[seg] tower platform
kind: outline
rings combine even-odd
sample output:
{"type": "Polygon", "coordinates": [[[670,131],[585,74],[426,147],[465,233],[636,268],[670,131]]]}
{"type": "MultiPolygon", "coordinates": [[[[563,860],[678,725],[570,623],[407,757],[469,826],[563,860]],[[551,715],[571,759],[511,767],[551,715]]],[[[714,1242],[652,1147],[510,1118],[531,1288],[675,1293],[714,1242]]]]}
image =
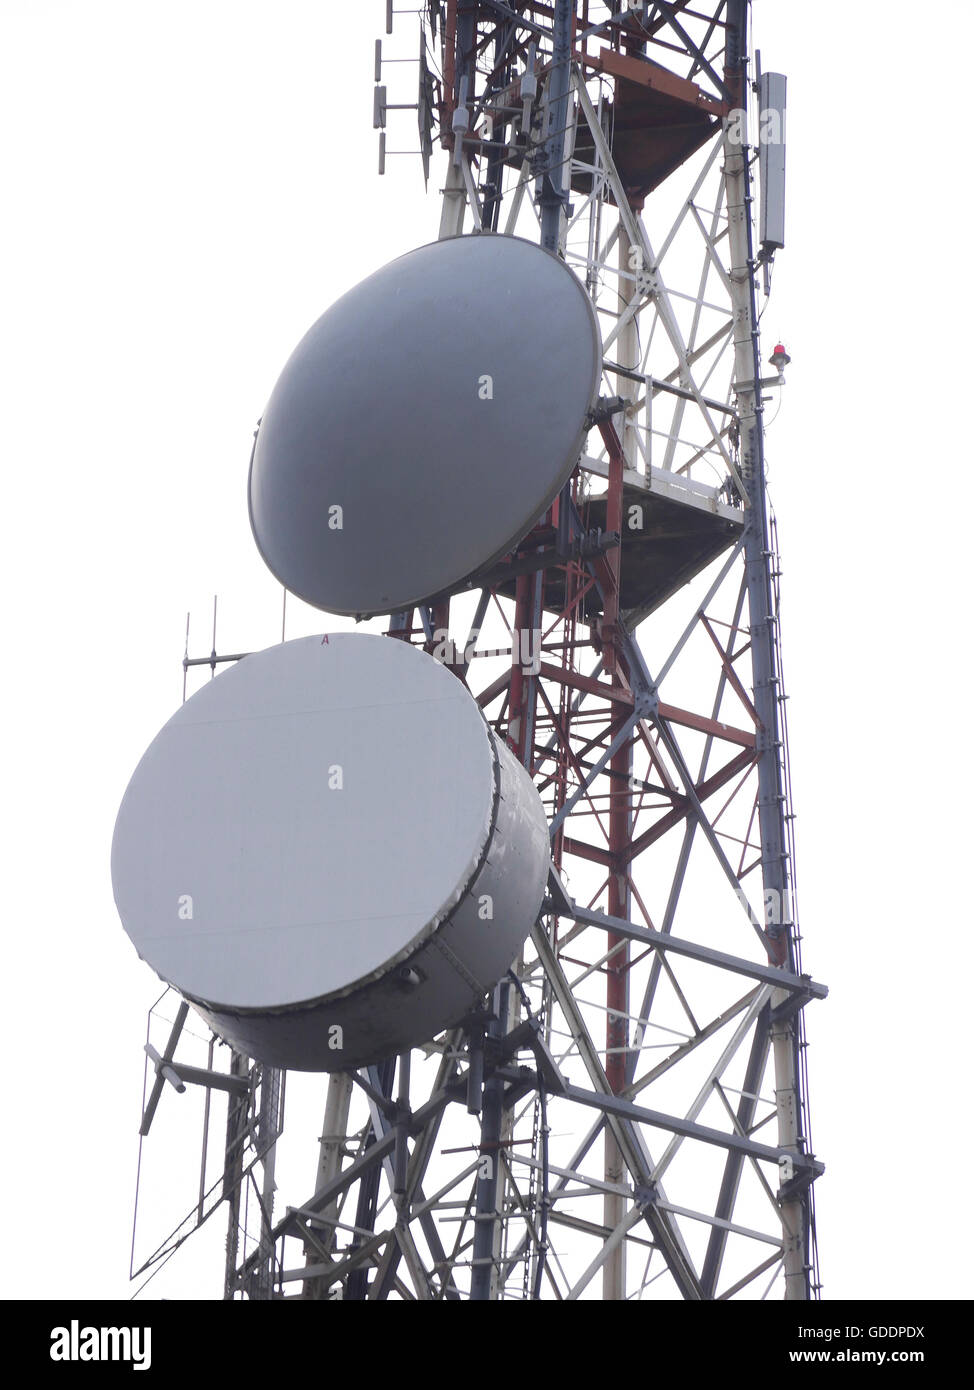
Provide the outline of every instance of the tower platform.
{"type": "MultiPolygon", "coordinates": [[[[628,468],[624,474],[621,579],[621,614],[630,630],[698,574],[740,537],[744,524],[744,510],[727,502],[721,489],[687,479],[681,475],[653,467],[649,476],[628,468]]],[[[546,611],[561,612],[565,606],[564,571],[552,567],[546,578],[544,604],[546,611]]],[[[606,496],[594,495],[583,502],[580,509],[585,530],[606,529],[606,496]]],[[[593,620],[602,613],[598,592],[593,588],[583,603],[585,620],[593,620]]],[[[580,465],[590,474],[607,478],[607,463],[585,456],[580,465]]],[[[498,585],[498,592],[514,597],[516,580],[512,578],[498,585]]]]}
{"type": "MultiPolygon", "coordinates": [[[[728,107],[708,94],[696,83],[677,75],[644,56],[605,48],[581,60],[585,66],[614,80],[615,101],[606,103],[605,115],[613,156],[632,207],[641,207],[645,197],[712,137],[728,107]]],[[[590,134],[580,127],[576,143],[576,157],[583,164],[594,161],[594,144],[590,134]]],[[[572,171],[572,189],[587,195],[591,188],[591,175],[583,166],[572,171]]]]}

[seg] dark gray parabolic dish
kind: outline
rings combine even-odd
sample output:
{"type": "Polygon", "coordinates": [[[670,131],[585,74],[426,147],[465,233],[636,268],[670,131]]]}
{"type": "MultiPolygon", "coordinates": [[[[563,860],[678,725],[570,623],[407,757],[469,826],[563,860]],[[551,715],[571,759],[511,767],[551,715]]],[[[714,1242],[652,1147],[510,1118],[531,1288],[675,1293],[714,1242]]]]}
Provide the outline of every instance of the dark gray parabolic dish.
{"type": "Polygon", "coordinates": [[[381,269],[340,299],[311,328],[289,359],[272,393],[257,435],[249,482],[250,519],[258,548],[271,571],[293,594],[326,611],[347,615],[395,612],[451,588],[508,552],[542,515],[576,464],[601,375],[601,339],[590,298],[564,263],[528,241],[489,233],[449,239],[419,248],[381,269]]]}
{"type": "Polygon", "coordinates": [[[510,965],[540,908],[548,867],[548,837],[543,805],[528,776],[492,732],[467,689],[433,658],[401,641],[361,633],[295,640],[247,657],[209,683],[178,710],[149,747],[130,781],[117,817],[111,871],[119,915],[141,957],[199,1008],[217,1031],[252,1057],[276,1065],[317,1071],[354,1067],[428,1040],[475,1009],[510,965]]]}

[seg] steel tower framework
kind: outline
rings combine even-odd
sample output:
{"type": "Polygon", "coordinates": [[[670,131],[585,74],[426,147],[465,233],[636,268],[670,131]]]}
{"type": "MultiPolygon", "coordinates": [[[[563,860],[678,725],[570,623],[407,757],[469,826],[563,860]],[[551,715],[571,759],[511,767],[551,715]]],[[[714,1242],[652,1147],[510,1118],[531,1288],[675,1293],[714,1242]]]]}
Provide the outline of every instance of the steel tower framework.
{"type": "MultiPolygon", "coordinates": [[[[478,1015],[426,1048],[328,1081],[317,1183],[308,1198],[273,1220],[273,1155],[280,1080],[234,1058],[237,1091],[251,1106],[232,1105],[222,1189],[232,1205],[226,1296],[385,1299],[816,1297],[818,1285],[812,1182],[822,1169],[810,1145],[803,1008],[827,992],[802,972],[795,892],[775,533],[765,489],[762,406],[780,378],[761,378],[758,304],[769,283],[773,249],[758,246],[755,219],[757,146],[746,0],[624,5],[433,0],[420,11],[420,131],[427,167],[434,134],[447,154],[440,235],[499,232],[530,237],[564,258],[590,290],[602,327],[606,373],[586,452],[554,506],[509,558],[464,590],[392,619],[387,631],[448,663],[535,778],[550,817],[552,861],[547,900],[521,957],[478,1015]],[[239,1191],[247,1167],[265,1166],[257,1234],[241,1244],[239,1191]]],[[[404,106],[376,49],[376,124],[383,129],[404,106]]],[[[157,1068],[177,1073],[175,1033],[157,1068]]]]}

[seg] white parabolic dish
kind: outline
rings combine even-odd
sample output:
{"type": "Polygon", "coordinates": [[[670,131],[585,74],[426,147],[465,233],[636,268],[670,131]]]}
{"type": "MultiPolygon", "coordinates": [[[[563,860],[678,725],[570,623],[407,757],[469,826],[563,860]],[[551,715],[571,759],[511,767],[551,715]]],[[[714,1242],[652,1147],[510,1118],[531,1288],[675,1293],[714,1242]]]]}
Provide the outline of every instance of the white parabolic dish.
{"type": "Polygon", "coordinates": [[[533,243],[502,235],[482,234],[447,239],[416,249],[379,270],[338,300],[311,328],[289,358],[271,395],[258,430],[249,479],[249,505],[255,541],[270,570],[291,591],[322,610],[347,615],[390,613],[447,591],[509,552],[545,511],[577,462],[600,380],[602,353],[597,319],[588,293],[565,264],[533,243]]]}
{"type": "Polygon", "coordinates": [[[528,776],[488,726],[472,696],[444,666],[401,640],[361,634],[337,634],[288,642],[247,657],[203,687],[169,721],[150,746],[129,783],[118,815],[112,853],[113,888],[122,922],[140,955],[205,1014],[217,1031],[259,1061],[306,1070],[346,1069],[427,1040],[477,1007],[510,964],[540,909],[547,874],[548,838],[543,806],[528,776]]]}

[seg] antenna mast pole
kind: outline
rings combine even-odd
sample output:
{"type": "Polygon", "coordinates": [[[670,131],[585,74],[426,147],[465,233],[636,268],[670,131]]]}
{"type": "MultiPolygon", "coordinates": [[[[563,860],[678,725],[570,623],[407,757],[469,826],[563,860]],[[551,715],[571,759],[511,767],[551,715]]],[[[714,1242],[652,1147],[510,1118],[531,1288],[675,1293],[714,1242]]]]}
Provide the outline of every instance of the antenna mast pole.
{"type": "MultiPolygon", "coordinates": [[[[754,152],[747,142],[747,119],[726,125],[723,137],[731,270],[731,298],[734,314],[735,387],[740,425],[742,475],[749,497],[744,534],[754,703],[758,718],[757,747],[758,809],[764,901],[781,905],[775,922],[768,927],[770,963],[792,970],[798,970],[785,820],[787,799],[784,785],[779,707],[781,681],[776,658],[775,612],[764,453],[764,429],[756,282],[759,265],[754,253],[751,163],[754,152]],[[732,136],[745,131],[744,141],[732,136]]],[[[802,1141],[798,1027],[786,997],[776,993],[770,1002],[768,1039],[773,1052],[779,1145],[797,1154],[802,1141]]],[[[784,1159],[781,1210],[784,1239],[785,1298],[801,1301],[809,1296],[808,1218],[795,1187],[792,1165],[784,1159]]],[[[725,77],[738,109],[748,112],[748,0],[729,0],[725,77]]]]}

